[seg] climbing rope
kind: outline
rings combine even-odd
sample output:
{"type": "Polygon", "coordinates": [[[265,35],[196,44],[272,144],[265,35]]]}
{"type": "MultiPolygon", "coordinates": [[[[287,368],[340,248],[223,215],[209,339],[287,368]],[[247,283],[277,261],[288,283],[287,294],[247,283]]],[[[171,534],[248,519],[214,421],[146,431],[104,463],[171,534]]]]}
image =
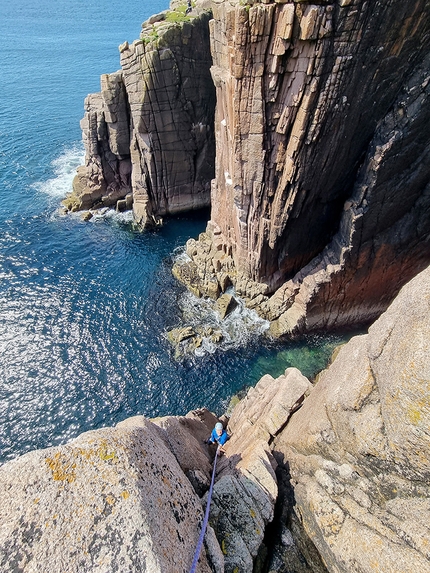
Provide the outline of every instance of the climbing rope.
{"type": "Polygon", "coordinates": [[[208,496],[206,509],[201,531],[198,542],[196,548],[192,565],[189,573],[195,573],[202,546],[208,522],[212,493],[214,482],[216,468],[216,464],[219,450],[221,446],[218,446],[215,456],[214,460],[213,465],[212,477],[208,496]]]}

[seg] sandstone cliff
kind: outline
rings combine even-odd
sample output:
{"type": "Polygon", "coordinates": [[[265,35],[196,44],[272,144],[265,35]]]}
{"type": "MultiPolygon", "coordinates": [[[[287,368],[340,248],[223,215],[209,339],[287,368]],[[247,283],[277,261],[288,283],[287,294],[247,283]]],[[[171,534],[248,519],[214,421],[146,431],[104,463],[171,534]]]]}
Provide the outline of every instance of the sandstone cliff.
{"type": "Polygon", "coordinates": [[[214,143],[213,122],[215,99],[214,88],[210,76],[211,59],[209,46],[208,23],[210,12],[201,0],[189,15],[185,15],[185,4],[152,17],[142,25],[141,37],[130,45],[126,42],[120,48],[121,71],[101,76],[101,92],[89,95],[85,101],[85,115],[81,123],[86,154],[85,165],[79,169],[73,185],[73,193],[63,202],[70,211],[114,205],[121,210],[133,208],[135,219],[142,226],[157,224],[163,215],[207,207],[210,203],[210,182],[214,173],[214,143]]]}
{"type": "Polygon", "coordinates": [[[429,53],[430,5],[425,0],[370,2],[359,0],[324,1],[316,4],[296,1],[256,3],[214,0],[211,25],[212,74],[216,87],[216,170],[211,199],[212,211],[206,234],[186,246],[192,272],[176,270],[205,295],[230,285],[263,316],[272,321],[272,333],[279,336],[373,321],[387,306],[403,284],[428,264],[430,256],[429,53]]]}
{"type": "MultiPolygon", "coordinates": [[[[231,437],[218,464],[208,530],[198,572],[233,573],[289,572],[304,573],[391,573],[430,572],[429,538],[430,420],[430,267],[408,284],[367,334],[354,338],[341,348],[330,367],[322,373],[314,386],[294,367],[277,379],[265,375],[234,409],[228,427],[231,437]]],[[[107,572],[120,571],[162,573],[189,572],[198,535],[211,473],[211,453],[203,443],[217,419],[203,409],[184,416],[148,420],[138,415],[113,427],[86,433],[67,445],[28,453],[0,467],[0,568],[6,572],[107,572]]]]}

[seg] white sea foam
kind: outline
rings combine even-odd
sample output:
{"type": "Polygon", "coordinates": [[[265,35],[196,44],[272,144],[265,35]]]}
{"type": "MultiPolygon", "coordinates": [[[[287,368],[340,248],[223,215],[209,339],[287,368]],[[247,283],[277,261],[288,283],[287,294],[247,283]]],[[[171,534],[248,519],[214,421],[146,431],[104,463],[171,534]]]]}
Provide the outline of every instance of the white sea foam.
{"type": "Polygon", "coordinates": [[[216,331],[221,331],[222,339],[219,343],[215,343],[211,340],[211,336],[203,336],[201,346],[195,350],[195,356],[201,356],[214,353],[218,350],[226,350],[247,345],[253,339],[262,335],[270,326],[269,321],[263,319],[253,310],[247,308],[242,300],[235,293],[232,287],[227,293],[234,295],[239,305],[223,321],[215,309],[215,302],[208,298],[198,298],[189,292],[184,293],[179,300],[179,306],[182,312],[183,326],[199,327],[204,329],[209,327],[216,331]]]}
{"type": "Polygon", "coordinates": [[[75,175],[77,167],[84,164],[85,155],[82,143],[76,143],[71,147],[64,150],[51,164],[53,169],[54,175],[51,179],[34,184],[34,187],[39,191],[53,197],[64,197],[72,191],[72,182],[75,175]]]}
{"type": "Polygon", "coordinates": [[[190,262],[191,258],[187,255],[185,248],[185,246],[177,246],[173,251],[172,257],[174,262],[184,263],[186,262],[190,262]]]}
{"type": "Polygon", "coordinates": [[[101,209],[92,210],[93,217],[90,220],[90,222],[95,222],[106,219],[110,220],[115,223],[120,223],[124,222],[128,223],[133,222],[133,211],[118,212],[111,208],[105,208],[101,209]]]}

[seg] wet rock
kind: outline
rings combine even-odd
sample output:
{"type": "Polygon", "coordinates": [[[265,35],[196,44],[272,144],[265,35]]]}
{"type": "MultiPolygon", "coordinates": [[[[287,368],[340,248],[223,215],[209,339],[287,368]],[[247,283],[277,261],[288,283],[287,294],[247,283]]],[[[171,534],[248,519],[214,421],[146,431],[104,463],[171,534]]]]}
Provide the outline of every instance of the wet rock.
{"type": "Polygon", "coordinates": [[[84,221],[88,221],[92,219],[93,217],[93,213],[90,211],[86,211],[81,214],[81,219],[84,221]]]}
{"type": "Polygon", "coordinates": [[[224,320],[227,316],[233,312],[238,305],[238,303],[234,296],[227,294],[223,294],[217,299],[215,307],[220,316],[221,320],[224,320]]]}
{"type": "Polygon", "coordinates": [[[201,289],[202,288],[200,276],[199,276],[196,263],[190,262],[181,262],[183,261],[174,264],[172,268],[172,274],[183,284],[197,297],[201,297],[203,293],[201,289]]]}
{"type": "Polygon", "coordinates": [[[177,344],[185,340],[196,336],[194,329],[190,326],[185,327],[175,328],[168,332],[167,336],[170,342],[177,344]]]}
{"type": "Polygon", "coordinates": [[[125,212],[127,209],[127,203],[125,199],[120,199],[122,200],[118,200],[116,204],[116,211],[119,212],[125,212]]]}
{"type": "Polygon", "coordinates": [[[210,337],[210,341],[216,344],[221,342],[223,340],[224,336],[222,332],[220,331],[215,331],[210,337]]]}

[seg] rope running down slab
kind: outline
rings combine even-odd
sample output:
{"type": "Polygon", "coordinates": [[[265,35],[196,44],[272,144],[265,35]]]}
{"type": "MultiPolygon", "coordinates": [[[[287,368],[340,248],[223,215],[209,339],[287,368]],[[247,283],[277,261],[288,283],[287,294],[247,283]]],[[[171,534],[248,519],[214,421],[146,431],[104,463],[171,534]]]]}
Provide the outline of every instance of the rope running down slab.
{"type": "Polygon", "coordinates": [[[205,514],[198,542],[196,548],[192,565],[189,573],[195,573],[203,542],[208,522],[211,500],[214,482],[216,467],[217,458],[220,447],[218,446],[215,456],[214,460],[213,465],[212,477],[208,496],[205,514]]]}

